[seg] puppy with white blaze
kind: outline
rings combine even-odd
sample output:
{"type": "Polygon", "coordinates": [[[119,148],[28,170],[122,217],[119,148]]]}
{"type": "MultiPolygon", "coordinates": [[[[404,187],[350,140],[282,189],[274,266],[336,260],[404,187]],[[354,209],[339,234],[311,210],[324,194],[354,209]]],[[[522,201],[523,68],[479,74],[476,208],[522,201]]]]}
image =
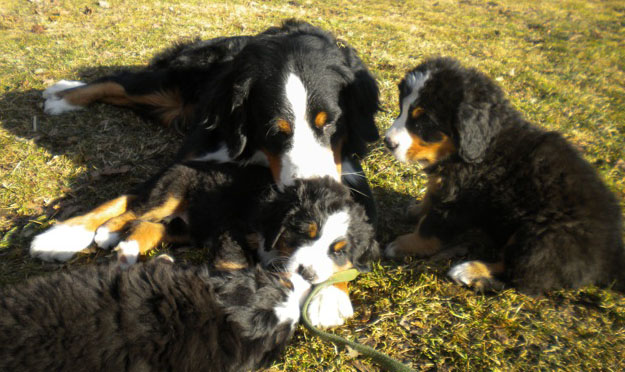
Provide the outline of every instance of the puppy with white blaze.
{"type": "Polygon", "coordinates": [[[457,283],[482,291],[502,288],[506,284],[531,295],[561,288],[576,288],[590,284],[608,286],[621,290],[625,289],[625,248],[622,238],[622,213],[618,200],[593,167],[561,134],[530,123],[510,102],[501,88],[485,74],[473,68],[463,67],[457,60],[442,57],[428,59],[406,74],[399,86],[400,114],[386,134],[385,144],[395,157],[402,162],[419,163],[428,177],[427,190],[419,208],[417,225],[413,231],[398,237],[387,246],[385,254],[393,258],[411,255],[422,257],[430,257],[444,251],[451,252],[466,251],[469,260],[455,264],[447,274],[457,283]]]}
{"type": "Polygon", "coordinates": [[[32,279],[19,285],[0,288],[0,371],[190,371],[238,372],[264,367],[278,357],[291,337],[300,316],[300,307],[311,286],[297,274],[273,273],[257,268],[226,272],[209,272],[206,268],[175,265],[166,260],[158,258],[145,264],[136,265],[127,270],[112,266],[90,266],[32,279]]]}

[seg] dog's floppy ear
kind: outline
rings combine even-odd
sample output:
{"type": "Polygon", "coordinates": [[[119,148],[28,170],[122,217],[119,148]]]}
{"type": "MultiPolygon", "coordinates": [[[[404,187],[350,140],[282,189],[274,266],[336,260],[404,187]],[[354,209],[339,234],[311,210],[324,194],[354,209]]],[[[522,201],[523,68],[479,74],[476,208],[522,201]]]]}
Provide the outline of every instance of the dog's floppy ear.
{"type": "Polygon", "coordinates": [[[267,198],[261,202],[254,218],[256,225],[256,229],[261,233],[264,240],[264,249],[268,251],[273,249],[276,245],[284,232],[286,227],[286,220],[290,217],[297,202],[296,197],[290,193],[280,192],[274,187],[267,198]]]}
{"type": "Polygon", "coordinates": [[[375,230],[372,224],[368,223],[364,209],[359,205],[355,205],[350,213],[351,215],[351,220],[349,228],[349,239],[352,247],[350,260],[355,268],[362,272],[366,272],[370,271],[372,262],[379,259],[380,255],[379,245],[375,237],[375,230]]]}
{"type": "Polygon", "coordinates": [[[465,161],[471,163],[478,163],[482,161],[485,153],[496,131],[490,124],[489,105],[485,104],[478,106],[462,103],[458,112],[458,123],[456,127],[458,133],[459,151],[460,157],[465,161]]]}
{"type": "Polygon", "coordinates": [[[379,90],[375,79],[358,56],[353,48],[341,41],[336,41],[343,54],[345,63],[350,73],[343,75],[347,82],[340,94],[340,103],[348,130],[347,141],[344,146],[344,153],[349,154],[356,154],[363,157],[366,153],[366,144],[375,141],[379,139],[379,133],[375,123],[374,117],[379,108],[379,90]]]}
{"type": "Polygon", "coordinates": [[[458,153],[463,160],[470,163],[478,163],[482,161],[493,139],[501,130],[502,122],[502,110],[508,105],[503,92],[493,81],[479,71],[472,69],[464,70],[463,94],[458,108],[455,126],[458,136],[459,149],[458,153]]]}

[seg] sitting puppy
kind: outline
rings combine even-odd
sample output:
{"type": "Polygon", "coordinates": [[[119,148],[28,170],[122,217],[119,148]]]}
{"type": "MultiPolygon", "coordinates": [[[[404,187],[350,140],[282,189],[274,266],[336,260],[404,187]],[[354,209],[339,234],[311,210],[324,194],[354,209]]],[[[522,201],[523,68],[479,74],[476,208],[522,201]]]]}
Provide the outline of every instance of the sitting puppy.
{"type": "Polygon", "coordinates": [[[30,280],[25,284],[0,288],[0,371],[220,371],[245,371],[265,366],[278,356],[291,336],[300,316],[300,307],[311,285],[297,274],[276,274],[257,268],[228,272],[210,272],[204,267],[183,267],[156,259],[147,264],[136,265],[125,271],[113,266],[89,266],[30,280]]]}
{"type": "Polygon", "coordinates": [[[511,106],[498,86],[480,72],[462,67],[453,59],[437,58],[426,61],[408,73],[399,86],[401,113],[386,134],[385,144],[399,161],[421,163],[429,179],[426,195],[421,205],[420,218],[415,232],[396,238],[386,249],[386,254],[392,258],[406,255],[431,256],[443,248],[463,247],[480,260],[464,262],[453,267],[449,274],[456,282],[482,290],[502,286],[496,276],[525,292],[534,293],[561,287],[573,288],[589,284],[608,285],[615,283],[615,288],[623,289],[625,282],[625,255],[622,239],[621,212],[616,200],[594,170],[560,134],[546,131],[530,124],[511,106]]]}
{"type": "MultiPolygon", "coordinates": [[[[130,265],[164,241],[175,242],[190,241],[199,246],[227,233],[237,249],[231,249],[232,244],[215,244],[210,251],[212,262],[219,270],[240,269],[260,263],[266,267],[273,266],[300,274],[311,283],[323,282],[334,273],[352,267],[368,271],[370,261],[379,255],[374,229],[368,221],[364,208],[352,199],[348,188],[328,177],[297,181],[281,190],[274,186],[270,171],[266,167],[250,165],[243,167],[229,163],[188,162],[168,168],[138,189],[136,193],[122,196],[107,202],[87,213],[57,224],[34,239],[31,245],[31,255],[46,260],[66,260],[95,241],[102,248],[116,247],[120,264],[130,265]],[[184,229],[177,228],[176,234],[171,234],[171,225],[165,222],[177,217],[185,221],[184,229]]],[[[311,303],[310,317],[313,324],[327,327],[342,324],[353,312],[345,285],[326,287],[311,303]]]]}

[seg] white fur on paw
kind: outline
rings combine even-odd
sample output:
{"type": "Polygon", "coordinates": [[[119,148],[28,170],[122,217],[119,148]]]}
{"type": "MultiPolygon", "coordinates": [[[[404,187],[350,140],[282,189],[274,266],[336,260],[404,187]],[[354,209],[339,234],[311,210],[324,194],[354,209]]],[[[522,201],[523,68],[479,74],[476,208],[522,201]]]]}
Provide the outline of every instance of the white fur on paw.
{"type": "Polygon", "coordinates": [[[326,328],[344,324],[345,320],[353,316],[353,308],[349,297],[346,293],[334,286],[329,286],[320,291],[311,301],[308,308],[308,315],[310,320],[313,325],[326,328]]]}
{"type": "Polygon", "coordinates": [[[120,239],[120,235],[116,232],[112,232],[105,226],[100,226],[96,231],[95,235],[94,240],[98,247],[105,249],[109,249],[118,243],[120,239]]]}
{"type": "Polygon", "coordinates": [[[274,308],[274,312],[278,320],[278,324],[289,322],[292,328],[296,324],[300,317],[300,308],[304,301],[310,289],[311,285],[298,274],[292,274],[290,280],[293,285],[293,290],[289,295],[286,301],[280,304],[274,308]]]}
{"type": "Polygon", "coordinates": [[[84,85],[86,84],[78,81],[72,81],[62,80],[43,91],[42,95],[45,100],[44,105],[44,112],[51,115],[58,115],[66,112],[78,110],[84,108],[81,106],[73,105],[68,103],[64,98],[59,97],[56,93],[69,89],[84,85]]]}
{"type": "Polygon", "coordinates": [[[122,268],[126,268],[136,263],[138,259],[140,253],[139,244],[133,240],[120,242],[115,249],[117,252],[117,259],[119,264],[122,268]]]}
{"type": "Polygon", "coordinates": [[[30,250],[31,256],[46,261],[67,261],[78,252],[88,247],[94,239],[94,232],[90,231],[79,225],[72,225],[58,224],[35,237],[31,243],[30,250]]]}
{"type": "Polygon", "coordinates": [[[447,275],[451,278],[457,283],[469,286],[473,281],[474,278],[471,277],[470,272],[471,260],[454,266],[450,269],[447,275]]]}
{"type": "Polygon", "coordinates": [[[399,258],[400,256],[397,252],[398,244],[395,240],[387,245],[384,251],[384,253],[385,257],[390,258],[399,258]]]}
{"type": "Polygon", "coordinates": [[[173,263],[175,262],[174,258],[168,254],[164,253],[155,257],[155,260],[160,262],[173,263]]]}

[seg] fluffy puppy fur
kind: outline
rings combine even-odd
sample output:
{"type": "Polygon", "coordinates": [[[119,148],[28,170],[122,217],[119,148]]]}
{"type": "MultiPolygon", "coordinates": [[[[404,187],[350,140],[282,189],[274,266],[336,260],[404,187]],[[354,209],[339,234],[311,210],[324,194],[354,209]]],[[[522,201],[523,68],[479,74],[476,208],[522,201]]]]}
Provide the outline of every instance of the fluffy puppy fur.
{"type": "MultiPolygon", "coordinates": [[[[379,251],[373,227],[368,221],[364,208],[350,197],[349,189],[328,177],[298,181],[282,190],[274,186],[270,171],[263,166],[189,162],[168,168],[145,185],[134,196],[125,195],[105,203],[84,215],[75,217],[56,225],[36,237],[31,244],[31,255],[48,260],[65,260],[94,242],[102,248],[116,247],[118,259],[122,265],[130,265],[164,241],[174,242],[190,241],[200,246],[227,233],[227,239],[235,244],[225,244],[221,241],[209,248],[212,264],[221,270],[246,268],[257,263],[300,274],[313,284],[324,281],[335,272],[352,267],[368,271],[370,261],[378,257],[379,251]],[[87,226],[100,223],[98,229],[87,226]],[[122,211],[118,206],[127,203],[122,211]]],[[[347,287],[330,287],[313,301],[310,314],[312,323],[324,326],[339,325],[354,313],[347,292],[347,287]]]]}
{"type": "Polygon", "coordinates": [[[138,72],[126,72],[104,77],[91,83],[61,81],[44,92],[44,110],[51,115],[82,108],[93,102],[102,102],[131,108],[144,115],[166,125],[177,124],[191,129],[177,157],[180,161],[193,160],[262,164],[271,168],[276,184],[291,185],[296,179],[328,176],[346,183],[355,189],[354,197],[366,206],[371,219],[376,219],[372,195],[358,159],[366,154],[366,144],[379,138],[373,118],[379,107],[377,83],[352,47],[328,33],[307,23],[288,19],[281,27],[274,27],[254,36],[221,37],[209,40],[180,43],[156,56],[148,67],[138,72]]]}
{"type": "Polygon", "coordinates": [[[562,287],[577,287],[589,284],[606,285],[614,284],[618,290],[624,287],[625,254],[622,239],[621,211],[614,196],[603,183],[591,165],[558,133],[546,131],[527,122],[505,98],[501,89],[485,75],[473,69],[464,68],[450,58],[436,58],[426,61],[408,73],[399,86],[401,113],[386,134],[385,143],[398,160],[421,163],[429,179],[427,193],[421,205],[419,224],[414,232],[399,237],[386,248],[386,255],[393,257],[406,255],[431,256],[443,248],[464,247],[478,260],[461,263],[452,267],[449,275],[457,282],[480,289],[500,287],[499,278],[526,292],[535,293],[562,287]]]}
{"type": "Polygon", "coordinates": [[[287,277],[256,268],[231,272],[209,272],[205,267],[185,267],[156,259],[147,264],[136,265],[126,271],[114,266],[91,266],[32,279],[23,284],[0,289],[0,371],[245,371],[265,366],[278,356],[291,336],[300,314],[299,307],[311,285],[296,274],[287,277]]]}

